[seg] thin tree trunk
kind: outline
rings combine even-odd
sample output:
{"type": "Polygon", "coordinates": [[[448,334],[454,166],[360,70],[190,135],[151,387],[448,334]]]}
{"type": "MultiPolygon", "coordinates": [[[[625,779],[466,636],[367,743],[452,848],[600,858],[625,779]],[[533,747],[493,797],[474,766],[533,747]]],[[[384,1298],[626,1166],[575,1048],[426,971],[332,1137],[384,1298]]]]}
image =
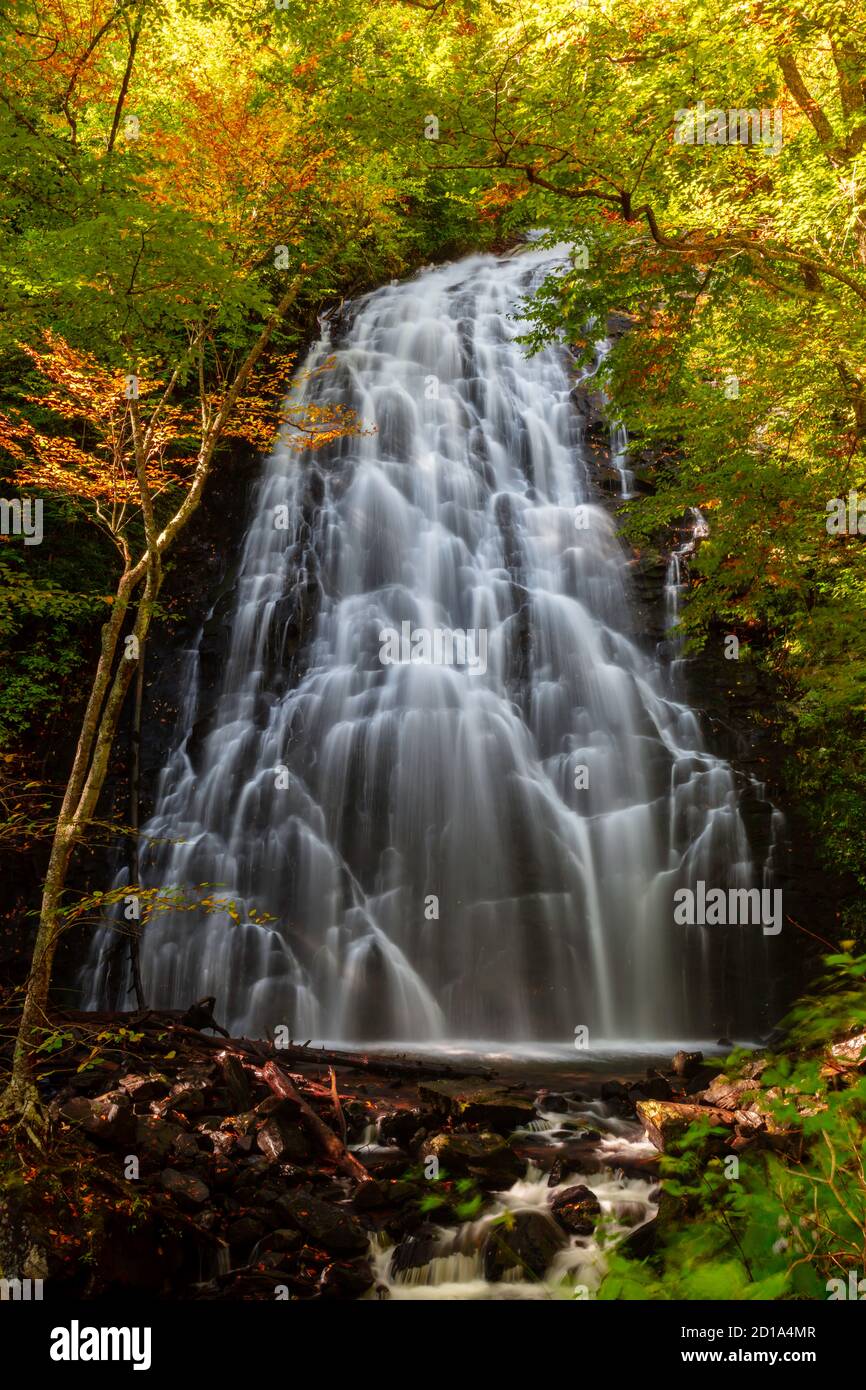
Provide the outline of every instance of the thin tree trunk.
{"type": "MultiPolygon", "coordinates": [[[[141,732],[145,655],[145,647],[141,645],[136,676],[135,693],[130,740],[130,805],[129,810],[131,835],[130,872],[130,885],[136,890],[140,883],[140,850],[139,827],[140,793],[141,732]]],[[[133,987],[138,1008],[143,1010],[146,1006],[140,970],[140,945],[141,921],[139,915],[130,920],[129,950],[133,987]]]]}

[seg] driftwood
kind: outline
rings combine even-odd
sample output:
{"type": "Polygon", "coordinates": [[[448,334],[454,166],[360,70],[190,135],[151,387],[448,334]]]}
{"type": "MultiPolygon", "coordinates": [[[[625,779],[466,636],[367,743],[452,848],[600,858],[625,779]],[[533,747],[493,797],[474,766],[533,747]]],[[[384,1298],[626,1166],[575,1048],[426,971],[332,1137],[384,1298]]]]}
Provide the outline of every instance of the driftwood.
{"type": "Polygon", "coordinates": [[[70,1023],[100,1028],[115,1025],[158,1031],[169,1029],[210,1050],[232,1052],[241,1057],[278,1060],[282,1062],[341,1067],[395,1079],[430,1078],[435,1079],[490,1078],[496,1075],[495,1068],[475,1065],[459,1066],[438,1061],[352,1052],[293,1044],[278,1048],[271,1042],[245,1038],[232,1038],[224,1034],[225,1041],[209,1036],[181,1021],[186,1011],[150,1010],[146,1011],[90,1012],[57,1010],[55,1018],[70,1023]]]}
{"type": "Polygon", "coordinates": [[[263,1067],[253,1069],[257,1078],[269,1086],[272,1092],[281,1099],[289,1101],[299,1109],[303,1125],[318,1148],[332,1163],[360,1183],[368,1183],[374,1181],[368,1171],[302,1097],[289,1077],[272,1061],[267,1061],[263,1067]]]}

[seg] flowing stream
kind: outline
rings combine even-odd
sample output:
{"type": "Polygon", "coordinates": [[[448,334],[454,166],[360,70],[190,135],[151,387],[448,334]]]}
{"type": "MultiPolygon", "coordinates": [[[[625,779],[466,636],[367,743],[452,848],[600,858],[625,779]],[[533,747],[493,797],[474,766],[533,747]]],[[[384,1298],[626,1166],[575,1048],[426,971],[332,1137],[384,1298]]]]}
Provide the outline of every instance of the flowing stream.
{"type": "MultiPolygon", "coordinates": [[[[283,1024],[295,1039],[442,1042],[452,1039],[542,1040],[568,1047],[581,1027],[594,1040],[752,1037],[762,1022],[760,987],[768,946],[760,927],[677,926],[673,891],[699,881],[722,888],[763,884],[764,864],[753,865],[731,767],[705,749],[696,715],[635,623],[627,551],[592,479],[567,354],[554,346],[530,357],[518,343],[520,301],[565,259],[558,251],[531,247],[507,256],[476,255],[365,296],[313,348],[307,368],[336,360],[309,388],[318,398],[353,406],[369,433],[343,439],[312,455],[279,445],[264,464],[246,526],[218,702],[202,727],[200,655],[190,651],[176,744],[164,770],[142,849],[142,877],[147,885],[196,893],[202,884],[238,905],[236,924],[223,910],[159,911],[143,930],[141,966],[149,1004],[175,1008],[212,993],[228,1029],[260,1036],[283,1024]]],[[[85,975],[89,1007],[107,1003],[111,923],[96,935],[85,975]]],[[[614,464],[629,489],[625,437],[616,436],[614,464]]],[[[110,986],[125,998],[129,980],[110,986]]]]}

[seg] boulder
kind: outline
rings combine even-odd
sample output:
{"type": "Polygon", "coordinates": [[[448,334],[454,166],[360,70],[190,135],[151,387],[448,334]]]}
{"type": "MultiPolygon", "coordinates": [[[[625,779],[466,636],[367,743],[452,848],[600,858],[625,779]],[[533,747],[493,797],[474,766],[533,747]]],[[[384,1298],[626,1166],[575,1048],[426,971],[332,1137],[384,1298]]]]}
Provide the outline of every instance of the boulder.
{"type": "Polygon", "coordinates": [[[130,1073],[120,1078],[118,1084],[129,1096],[134,1103],[148,1104],[152,1101],[164,1097],[169,1093],[170,1085],[166,1078],[156,1072],[144,1074],[130,1073]]]}
{"type": "Polygon", "coordinates": [[[619,1244],[617,1248],[618,1252],[634,1260],[644,1260],[651,1257],[655,1252],[658,1239],[658,1232],[655,1216],[634,1229],[619,1244]]]}
{"type": "Polygon", "coordinates": [[[738,1118],[738,1112],[714,1107],[692,1104],[648,1100],[638,1102],[636,1108],[638,1117],[644,1125],[651,1142],[662,1152],[670,1150],[694,1122],[703,1122],[729,1129],[732,1133],[738,1118]]]}
{"type": "Polygon", "coordinates": [[[688,1052],[680,1049],[674,1056],[672,1060],[671,1069],[676,1076],[685,1079],[690,1078],[703,1063],[703,1054],[699,1052],[688,1052]]]}
{"type": "Polygon", "coordinates": [[[296,1164],[305,1162],[310,1157],[310,1146],[306,1136],[299,1125],[290,1123],[281,1117],[271,1116],[259,1129],[256,1136],[257,1147],[265,1157],[274,1162],[286,1162],[296,1164]]]}
{"type": "Polygon", "coordinates": [[[860,1067],[866,1065],[866,1032],[861,1032],[851,1037],[833,1044],[828,1050],[830,1058],[836,1063],[846,1066],[855,1066],[860,1067]]]}
{"type": "Polygon", "coordinates": [[[390,1269],[392,1277],[402,1274],[409,1270],[423,1267],[448,1247],[444,1244],[442,1233],[433,1225],[422,1225],[419,1229],[402,1240],[397,1244],[391,1254],[390,1269]]]}
{"type": "Polygon", "coordinates": [[[386,1144],[392,1142],[404,1147],[408,1146],[419,1130],[424,1129],[428,1130],[437,1124],[437,1112],[418,1108],[411,1108],[387,1113],[381,1116],[378,1125],[378,1131],[381,1142],[386,1144]]]}
{"type": "Polygon", "coordinates": [[[706,1104],[724,1109],[737,1109],[742,1107],[742,1098],[749,1092],[754,1093],[757,1089],[755,1080],[732,1080],[724,1075],[717,1075],[705,1090],[701,1093],[701,1097],[706,1104]]]}
{"type": "Polygon", "coordinates": [[[281,1215],[292,1225],[299,1229],[313,1245],[338,1253],[359,1253],[367,1250],[369,1238],[360,1223],[349,1213],[306,1193],[284,1194],[276,1205],[281,1215]]]}
{"type": "Polygon", "coordinates": [[[673,1095],[673,1090],[669,1081],[660,1074],[645,1078],[629,1088],[628,1096],[631,1103],[636,1105],[639,1100],[670,1100],[673,1095]]]}
{"type": "Polygon", "coordinates": [[[226,1232],[226,1237],[230,1246],[236,1249],[245,1250],[256,1245],[266,1233],[266,1226],[261,1220],[249,1215],[245,1215],[232,1222],[226,1232]]]}
{"type": "Polygon", "coordinates": [[[134,1145],[135,1150],[140,1156],[158,1161],[165,1157],[182,1132],[180,1124],[151,1115],[137,1117],[135,1126],[134,1145]]]}
{"type": "Polygon", "coordinates": [[[552,1219],[542,1211],[524,1210],[509,1214],[510,1220],[504,1221],[498,1220],[492,1223],[485,1237],[482,1251],[484,1278],[492,1282],[501,1281],[509,1271],[518,1270],[522,1280],[542,1279],[552,1260],[565,1243],[565,1236],[552,1219]]]}
{"type": "Polygon", "coordinates": [[[168,1167],[161,1174],[161,1186],[182,1206],[188,1209],[195,1209],[200,1207],[209,1199],[210,1193],[206,1184],[192,1173],[187,1173],[168,1167]]]}
{"type": "Polygon", "coordinates": [[[436,1157],[449,1176],[473,1176],[488,1186],[509,1187],[523,1175],[525,1166],[501,1137],[488,1131],[478,1132],[447,1132],[431,1136],[421,1145],[419,1156],[422,1161],[429,1157],[436,1157]]]}
{"type": "Polygon", "coordinates": [[[591,1189],[582,1184],[565,1189],[554,1196],[551,1202],[551,1211],[556,1220],[568,1231],[577,1235],[591,1235],[602,1210],[598,1199],[591,1189]]]}
{"type": "Polygon", "coordinates": [[[117,1092],[112,1096],[103,1096],[92,1098],[81,1096],[69,1099],[60,1108],[60,1116],[69,1123],[78,1126],[94,1137],[111,1143],[124,1145],[135,1141],[136,1121],[129,1098],[123,1092],[117,1092]]]}
{"type": "Polygon", "coordinates": [[[428,1104],[435,1113],[465,1124],[481,1124],[488,1128],[508,1133],[518,1126],[527,1124],[536,1118],[534,1105],[526,1098],[514,1095],[500,1088],[479,1086],[459,1081],[420,1082],[418,1089],[421,1099],[428,1104]]]}
{"type": "Polygon", "coordinates": [[[320,1277],[319,1286],[324,1294],[341,1299],[357,1299],[373,1285],[374,1279],[369,1263],[365,1260],[334,1262],[326,1266],[320,1277]]]}

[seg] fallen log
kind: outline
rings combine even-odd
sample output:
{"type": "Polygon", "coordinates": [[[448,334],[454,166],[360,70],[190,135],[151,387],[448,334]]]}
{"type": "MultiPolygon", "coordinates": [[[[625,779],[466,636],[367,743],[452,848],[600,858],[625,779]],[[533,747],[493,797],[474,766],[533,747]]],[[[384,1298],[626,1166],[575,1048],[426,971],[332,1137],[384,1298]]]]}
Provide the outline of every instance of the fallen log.
{"type": "Polygon", "coordinates": [[[53,1016],[59,1021],[101,1028],[114,1024],[149,1031],[170,1029],[206,1048],[215,1051],[229,1050],[242,1056],[347,1068],[396,1079],[429,1078],[437,1079],[477,1077],[487,1079],[496,1076],[495,1068],[478,1065],[456,1066],[447,1062],[352,1052],[294,1044],[277,1048],[273,1043],[255,1039],[227,1037],[223,1039],[211,1037],[181,1022],[183,1011],[151,1010],[146,1011],[88,1012],[70,1010],[58,1011],[53,1016]]]}
{"type": "Polygon", "coordinates": [[[276,1096],[293,1104],[299,1109],[303,1124],[318,1148],[334,1165],[360,1183],[375,1182],[368,1171],[355,1156],[351,1154],[340,1139],[318,1115],[300,1094],[289,1077],[272,1061],[267,1061],[263,1067],[253,1068],[255,1076],[267,1085],[276,1096]]]}

